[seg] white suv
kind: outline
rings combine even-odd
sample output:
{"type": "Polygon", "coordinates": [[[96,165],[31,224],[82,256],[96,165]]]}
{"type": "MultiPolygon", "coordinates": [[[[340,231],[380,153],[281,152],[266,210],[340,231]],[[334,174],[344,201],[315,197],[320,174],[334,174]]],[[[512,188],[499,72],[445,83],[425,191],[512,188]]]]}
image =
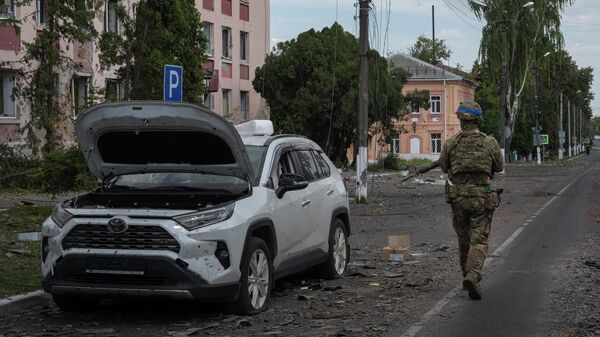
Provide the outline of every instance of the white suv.
{"type": "Polygon", "coordinates": [[[300,136],[284,135],[272,136],[273,128],[270,121],[252,121],[236,127],[218,115],[194,105],[158,102],[101,103],[78,116],[76,130],[89,170],[102,182],[99,188],[59,204],[43,225],[42,258],[43,287],[62,309],[75,310],[93,307],[104,297],[127,296],[157,296],[182,299],[202,299],[232,301],[240,313],[253,314],[265,308],[275,279],[312,267],[318,267],[325,277],[338,277],[344,273],[349,257],[348,236],[350,232],[348,197],[341,175],[316,143],[300,136]]]}

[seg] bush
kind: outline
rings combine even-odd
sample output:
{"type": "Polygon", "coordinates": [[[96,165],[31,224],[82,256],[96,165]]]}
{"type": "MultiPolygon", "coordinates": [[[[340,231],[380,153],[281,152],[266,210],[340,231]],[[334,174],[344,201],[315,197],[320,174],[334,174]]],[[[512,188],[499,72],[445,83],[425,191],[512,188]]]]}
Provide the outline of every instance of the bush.
{"type": "Polygon", "coordinates": [[[400,168],[398,159],[392,154],[388,154],[385,158],[383,164],[384,168],[390,170],[399,170],[400,168]]]}
{"type": "Polygon", "coordinates": [[[12,147],[5,144],[0,144],[0,190],[31,189],[35,188],[36,184],[29,176],[31,172],[39,168],[41,162],[39,161],[28,157],[22,154],[24,149],[21,147],[12,147]]]}
{"type": "Polygon", "coordinates": [[[90,174],[81,151],[77,147],[55,150],[47,153],[42,161],[24,156],[20,148],[0,144],[0,190],[25,190],[53,194],[90,189],[98,185],[97,179],[90,174]]]}

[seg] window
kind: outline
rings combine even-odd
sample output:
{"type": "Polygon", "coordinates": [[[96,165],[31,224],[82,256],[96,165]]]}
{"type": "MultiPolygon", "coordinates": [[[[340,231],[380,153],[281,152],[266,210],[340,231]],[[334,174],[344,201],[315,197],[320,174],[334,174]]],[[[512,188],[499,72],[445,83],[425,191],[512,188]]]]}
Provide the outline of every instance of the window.
{"type": "Polygon", "coordinates": [[[240,0],[240,20],[248,22],[249,20],[249,4],[247,0],[240,0]]]}
{"type": "Polygon", "coordinates": [[[208,92],[204,94],[203,99],[203,106],[209,109],[209,110],[213,110],[214,107],[213,102],[213,94],[208,92]]]}
{"type": "Polygon", "coordinates": [[[222,114],[224,117],[228,117],[230,113],[230,102],[231,90],[229,89],[223,89],[222,92],[223,97],[222,106],[222,114]]]}
{"type": "Polygon", "coordinates": [[[110,32],[118,33],[118,25],[117,12],[118,0],[105,0],[105,31],[110,32]]]}
{"type": "Polygon", "coordinates": [[[45,0],[37,0],[36,5],[37,3],[37,10],[36,17],[37,23],[41,25],[46,23],[47,5],[47,1],[45,0]]]}
{"type": "Polygon", "coordinates": [[[75,76],[72,81],[72,109],[74,116],[80,112],[87,106],[88,92],[88,83],[89,77],[75,76]]]}
{"type": "Polygon", "coordinates": [[[221,0],[221,8],[222,14],[229,16],[232,16],[232,0],[221,0]]]}
{"type": "Polygon", "coordinates": [[[118,101],[120,98],[120,86],[118,81],[114,79],[106,79],[105,94],[105,101],[118,101]]]}
{"type": "Polygon", "coordinates": [[[248,119],[249,103],[249,92],[247,91],[240,91],[240,117],[243,121],[244,120],[248,119]]]}
{"type": "Polygon", "coordinates": [[[15,15],[15,0],[0,0],[0,19],[13,18],[15,15]]]}
{"type": "Polygon", "coordinates": [[[0,117],[7,117],[12,118],[16,117],[16,110],[15,104],[13,98],[13,91],[15,84],[15,80],[13,74],[7,71],[2,71],[4,72],[0,72],[0,117]]]}
{"type": "Polygon", "coordinates": [[[248,32],[240,31],[240,60],[244,61],[248,61],[249,43],[249,34],[248,32]]]}
{"type": "Polygon", "coordinates": [[[327,162],[323,157],[324,154],[320,153],[316,151],[313,151],[314,158],[315,158],[319,168],[320,168],[320,177],[326,178],[325,177],[330,177],[330,168],[327,162]]]}
{"type": "Polygon", "coordinates": [[[319,177],[319,171],[310,150],[302,150],[300,151],[296,151],[298,159],[304,175],[307,181],[316,181],[319,177]]]}
{"type": "Polygon", "coordinates": [[[441,153],[442,142],[441,137],[441,133],[432,133],[431,136],[431,153],[433,154],[437,154],[441,153]]]}
{"type": "Polygon", "coordinates": [[[392,139],[392,153],[395,155],[399,155],[400,153],[400,136],[397,134],[395,134],[392,139]]]}
{"type": "Polygon", "coordinates": [[[229,59],[231,58],[231,54],[230,50],[232,45],[231,36],[231,28],[227,27],[222,27],[222,57],[225,58],[229,59]]]}
{"type": "Polygon", "coordinates": [[[208,9],[206,10],[214,11],[214,0],[203,0],[203,9],[208,9]]]}
{"type": "Polygon", "coordinates": [[[214,52],[214,47],[213,43],[214,39],[213,34],[213,24],[209,22],[203,22],[203,31],[205,38],[207,42],[207,55],[212,56],[214,52]]]}
{"type": "Polygon", "coordinates": [[[431,113],[441,113],[441,96],[430,96],[430,101],[431,113]]]}
{"type": "Polygon", "coordinates": [[[292,152],[287,152],[282,154],[277,164],[275,171],[273,172],[272,179],[274,183],[278,186],[279,178],[282,174],[286,173],[290,173],[295,174],[296,172],[292,156],[292,152]]]}

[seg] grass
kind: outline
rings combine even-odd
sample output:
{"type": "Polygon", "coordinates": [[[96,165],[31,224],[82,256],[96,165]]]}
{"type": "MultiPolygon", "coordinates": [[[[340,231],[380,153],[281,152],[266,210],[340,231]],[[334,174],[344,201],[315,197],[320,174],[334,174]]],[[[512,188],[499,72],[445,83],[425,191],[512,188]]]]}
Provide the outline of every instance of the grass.
{"type": "Polygon", "coordinates": [[[42,222],[50,215],[52,207],[45,207],[27,206],[15,208],[0,212],[0,298],[4,298],[8,296],[35,290],[40,288],[41,283],[40,248],[41,242],[17,242],[17,234],[21,232],[29,232],[40,231],[42,222]]]}

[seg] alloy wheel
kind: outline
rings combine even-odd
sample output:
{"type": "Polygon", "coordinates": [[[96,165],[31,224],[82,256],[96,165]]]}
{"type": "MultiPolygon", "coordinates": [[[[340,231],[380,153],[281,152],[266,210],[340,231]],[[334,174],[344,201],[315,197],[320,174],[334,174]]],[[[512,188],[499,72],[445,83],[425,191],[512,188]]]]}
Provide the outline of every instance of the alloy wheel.
{"type": "Polygon", "coordinates": [[[270,278],[269,280],[270,274],[269,265],[267,257],[265,253],[261,248],[254,251],[250,260],[250,265],[248,269],[248,293],[251,304],[254,309],[260,309],[266,301],[268,294],[270,278]]]}
{"type": "Polygon", "coordinates": [[[334,243],[333,248],[334,266],[336,271],[339,275],[343,274],[346,268],[347,256],[347,246],[346,237],[344,231],[341,227],[337,227],[334,234],[334,243]]]}

